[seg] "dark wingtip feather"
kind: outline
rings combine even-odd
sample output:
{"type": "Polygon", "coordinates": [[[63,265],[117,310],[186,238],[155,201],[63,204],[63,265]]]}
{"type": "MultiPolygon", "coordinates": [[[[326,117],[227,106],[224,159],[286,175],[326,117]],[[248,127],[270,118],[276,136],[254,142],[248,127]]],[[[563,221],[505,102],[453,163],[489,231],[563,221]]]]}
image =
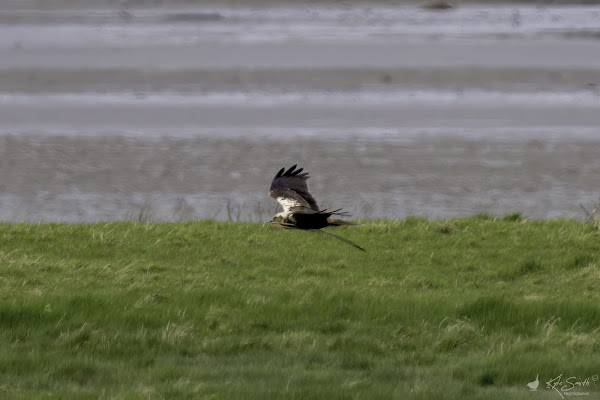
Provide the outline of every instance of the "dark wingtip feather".
{"type": "Polygon", "coordinates": [[[328,232],[321,230],[315,230],[318,232],[329,235],[350,245],[364,252],[366,252],[366,250],[350,240],[328,232]]]}
{"type": "Polygon", "coordinates": [[[286,171],[284,172],[283,176],[291,176],[291,174],[294,170],[296,168],[297,164],[295,164],[286,171]]]}
{"type": "Polygon", "coordinates": [[[279,171],[275,177],[275,179],[282,177],[292,177],[296,176],[300,178],[304,178],[304,177],[308,178],[308,172],[300,173],[305,169],[301,168],[300,168],[296,170],[297,164],[294,165],[288,169],[283,168],[279,171]]]}

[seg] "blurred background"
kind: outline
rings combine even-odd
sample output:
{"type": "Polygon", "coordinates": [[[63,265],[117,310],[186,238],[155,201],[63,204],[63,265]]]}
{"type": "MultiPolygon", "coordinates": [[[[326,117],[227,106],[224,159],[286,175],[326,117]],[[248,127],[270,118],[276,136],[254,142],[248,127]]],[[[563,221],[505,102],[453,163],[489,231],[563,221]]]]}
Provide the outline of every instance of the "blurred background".
{"type": "Polygon", "coordinates": [[[532,218],[585,218],[584,208],[592,209],[600,199],[600,5],[567,3],[465,1],[457,3],[427,3],[377,0],[368,2],[267,0],[212,1],[4,0],[0,3],[0,220],[89,222],[106,220],[173,221],[203,218],[263,222],[275,212],[278,204],[266,195],[272,178],[280,168],[298,164],[311,173],[310,187],[321,207],[342,207],[358,218],[421,216],[441,218],[479,213],[501,214],[520,211],[532,218]]]}

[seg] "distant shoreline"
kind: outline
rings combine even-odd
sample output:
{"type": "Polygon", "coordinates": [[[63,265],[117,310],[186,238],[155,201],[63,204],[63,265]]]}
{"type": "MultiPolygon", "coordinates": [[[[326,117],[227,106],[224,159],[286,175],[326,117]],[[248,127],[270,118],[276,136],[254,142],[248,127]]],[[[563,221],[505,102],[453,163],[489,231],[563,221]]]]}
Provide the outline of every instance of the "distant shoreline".
{"type": "MultiPolygon", "coordinates": [[[[0,10],[21,9],[30,9],[35,10],[61,8],[82,8],[115,7],[120,8],[161,7],[175,6],[180,7],[195,7],[199,6],[210,7],[224,6],[229,7],[243,6],[256,7],[270,7],[299,5],[316,6],[347,6],[354,5],[358,6],[409,5],[419,6],[427,3],[426,1],[410,0],[327,0],[323,1],[311,0],[192,0],[88,0],[84,2],[77,0],[45,0],[41,1],[29,0],[7,0],[0,4],[0,10]]],[[[587,5],[600,4],[600,0],[512,0],[508,1],[496,0],[462,0],[454,2],[459,8],[461,4],[504,5],[509,4],[522,5],[526,4],[531,5],[549,6],[564,5],[587,5]]]]}

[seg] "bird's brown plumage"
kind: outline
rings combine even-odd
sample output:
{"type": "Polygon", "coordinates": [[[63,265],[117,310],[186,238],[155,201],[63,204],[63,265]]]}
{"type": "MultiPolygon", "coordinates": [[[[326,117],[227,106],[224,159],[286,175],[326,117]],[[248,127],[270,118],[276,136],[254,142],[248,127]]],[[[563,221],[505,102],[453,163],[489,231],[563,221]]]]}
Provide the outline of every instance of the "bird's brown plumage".
{"type": "MultiPolygon", "coordinates": [[[[317,230],[328,226],[355,225],[351,223],[341,220],[330,218],[332,215],[341,216],[347,216],[347,213],[343,212],[339,209],[332,211],[324,210],[320,210],[315,200],[309,191],[307,181],[309,177],[307,172],[302,173],[303,168],[296,169],[297,165],[294,165],[288,169],[282,168],[275,176],[270,186],[269,195],[277,200],[283,208],[283,212],[281,212],[272,217],[271,223],[290,229],[317,230]]],[[[365,250],[353,243],[348,240],[324,231],[319,231],[335,237],[364,251],[365,250]]]]}

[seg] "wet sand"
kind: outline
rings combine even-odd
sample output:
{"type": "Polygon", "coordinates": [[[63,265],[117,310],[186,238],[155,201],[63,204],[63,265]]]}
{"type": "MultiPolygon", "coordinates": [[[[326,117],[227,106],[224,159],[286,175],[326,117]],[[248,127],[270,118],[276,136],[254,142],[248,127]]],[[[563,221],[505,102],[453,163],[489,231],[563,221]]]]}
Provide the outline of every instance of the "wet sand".
{"type": "Polygon", "coordinates": [[[234,67],[226,69],[197,68],[177,70],[166,70],[130,68],[109,68],[101,69],[90,65],[83,69],[39,68],[0,68],[0,86],[5,92],[22,93],[55,93],[118,92],[135,93],[162,92],[188,93],[196,91],[239,91],[246,92],[259,89],[265,90],[343,92],[362,90],[431,89],[461,91],[472,89],[505,91],[556,92],[568,92],[587,90],[593,93],[600,93],[600,67],[545,68],[541,66],[505,68],[492,66],[484,67],[463,66],[459,68],[425,67],[404,67],[392,66],[385,68],[347,67],[313,68],[244,68],[234,67]]]}
{"type": "MultiPolygon", "coordinates": [[[[356,217],[400,217],[415,215],[440,218],[484,212],[498,214],[520,211],[533,218],[584,217],[580,204],[590,207],[600,200],[600,41],[578,37],[569,39],[547,34],[560,10],[546,14],[531,8],[523,10],[524,19],[537,17],[541,28],[508,35],[472,30],[458,36],[437,33],[435,24],[405,35],[387,28],[390,21],[364,8],[342,12],[326,9],[314,19],[295,19],[294,14],[282,11],[291,29],[271,38],[263,29],[248,41],[242,36],[247,28],[282,30],[275,17],[257,26],[259,11],[232,13],[226,8],[215,10],[226,17],[222,21],[201,25],[160,20],[151,5],[144,13],[129,10],[148,19],[131,23],[118,20],[118,8],[95,10],[91,21],[56,20],[56,14],[78,19],[78,7],[50,8],[51,14],[39,14],[41,5],[27,2],[35,14],[17,14],[26,19],[11,19],[13,2],[0,6],[0,85],[0,220],[17,221],[179,220],[204,218],[263,221],[276,211],[276,202],[265,195],[271,179],[278,169],[298,162],[311,173],[310,186],[322,207],[344,207],[356,217]],[[357,36],[350,39],[343,36],[356,24],[357,36]],[[348,30],[338,30],[342,17],[349,19],[348,30]],[[161,40],[143,40],[146,32],[161,40]],[[48,36],[35,35],[38,28],[48,36]],[[220,37],[230,29],[233,36],[220,37]]],[[[502,14],[501,25],[513,9],[476,9],[465,14],[473,24],[473,16],[502,14]]],[[[393,9],[401,17],[430,19],[428,15],[393,9]]],[[[444,23],[461,31],[461,15],[444,23]]],[[[559,28],[567,34],[579,11],[570,9],[575,17],[559,28]]],[[[191,8],[194,13],[211,12],[215,9],[191,8]]]]}
{"type": "Polygon", "coordinates": [[[65,220],[70,222],[140,218],[140,212],[149,219],[168,220],[204,218],[264,220],[275,211],[276,202],[266,196],[271,177],[280,167],[298,162],[311,173],[311,189],[323,207],[343,207],[358,217],[401,217],[409,215],[424,215],[431,218],[440,218],[484,212],[498,214],[521,211],[534,218],[567,217],[583,217],[579,204],[592,205],[600,198],[599,152],[600,140],[500,140],[430,135],[422,135],[406,140],[380,138],[376,140],[358,137],[323,140],[311,138],[263,139],[169,138],[146,139],[105,136],[88,138],[20,136],[4,136],[0,139],[1,167],[3,172],[0,220],[65,220]]]}

